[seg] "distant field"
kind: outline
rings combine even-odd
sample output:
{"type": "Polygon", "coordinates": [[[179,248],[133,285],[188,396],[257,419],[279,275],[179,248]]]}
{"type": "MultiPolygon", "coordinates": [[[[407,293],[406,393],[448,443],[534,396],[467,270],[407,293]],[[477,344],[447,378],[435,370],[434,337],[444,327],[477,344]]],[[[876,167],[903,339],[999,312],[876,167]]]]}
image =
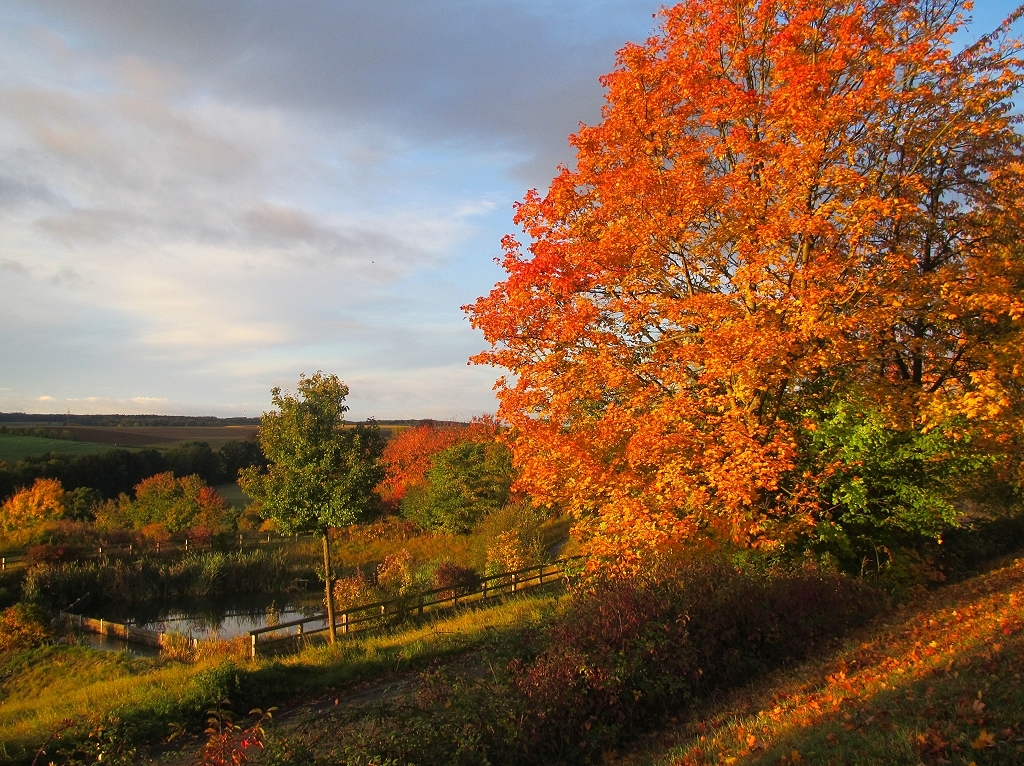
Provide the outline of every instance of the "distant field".
{"type": "Polygon", "coordinates": [[[82,426],[70,425],[61,428],[72,432],[79,440],[122,446],[168,448],[184,442],[197,441],[208,442],[213,449],[218,449],[229,441],[242,441],[255,435],[258,426],[197,427],[173,427],[162,426],[140,427],[116,427],[82,426]]]}
{"type": "Polygon", "coordinates": [[[48,452],[55,452],[74,455],[79,455],[104,452],[112,448],[113,444],[81,441],[73,441],[27,436],[18,436],[7,434],[0,434],[0,461],[4,461],[10,464],[26,457],[38,455],[48,452]]]}

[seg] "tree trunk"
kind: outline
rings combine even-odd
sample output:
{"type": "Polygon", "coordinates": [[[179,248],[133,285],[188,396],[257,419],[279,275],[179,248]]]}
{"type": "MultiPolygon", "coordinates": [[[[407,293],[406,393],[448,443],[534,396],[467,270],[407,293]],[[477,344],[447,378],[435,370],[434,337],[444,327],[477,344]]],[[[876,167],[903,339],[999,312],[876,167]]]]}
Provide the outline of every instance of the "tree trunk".
{"type": "Polygon", "coordinates": [[[333,588],[333,579],[331,567],[329,535],[329,530],[325,530],[323,534],[323,556],[326,596],[326,600],[328,631],[329,640],[332,645],[336,642],[335,614],[333,588]]]}

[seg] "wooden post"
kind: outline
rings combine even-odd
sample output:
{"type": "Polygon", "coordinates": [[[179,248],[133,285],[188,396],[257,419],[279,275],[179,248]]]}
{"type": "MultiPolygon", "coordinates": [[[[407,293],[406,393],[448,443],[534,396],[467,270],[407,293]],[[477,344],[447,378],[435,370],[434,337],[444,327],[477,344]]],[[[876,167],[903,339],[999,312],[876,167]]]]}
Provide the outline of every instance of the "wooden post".
{"type": "Polygon", "coordinates": [[[512,572],[511,577],[511,590],[514,594],[517,590],[517,574],[512,572]]]}
{"type": "Polygon", "coordinates": [[[5,570],[6,570],[6,557],[2,557],[4,558],[0,558],[0,571],[5,570]]]}
{"type": "Polygon", "coordinates": [[[482,582],[482,600],[487,599],[488,580],[484,579],[482,582]]]}
{"type": "Polygon", "coordinates": [[[348,611],[342,612],[342,623],[343,633],[346,634],[349,632],[349,615],[348,611]]]}
{"type": "Polygon", "coordinates": [[[251,659],[255,660],[257,655],[257,636],[254,632],[250,632],[251,644],[251,659]]]}
{"type": "MultiPolygon", "coordinates": [[[[328,626],[328,639],[331,644],[336,643],[336,632],[333,587],[333,578],[332,574],[329,541],[329,529],[323,529],[322,547],[325,583],[325,598],[327,610],[328,626]]],[[[269,532],[268,534],[268,544],[269,542],[269,532]]]]}
{"type": "Polygon", "coordinates": [[[187,554],[188,551],[188,538],[185,538],[184,543],[184,549],[187,554]]]}

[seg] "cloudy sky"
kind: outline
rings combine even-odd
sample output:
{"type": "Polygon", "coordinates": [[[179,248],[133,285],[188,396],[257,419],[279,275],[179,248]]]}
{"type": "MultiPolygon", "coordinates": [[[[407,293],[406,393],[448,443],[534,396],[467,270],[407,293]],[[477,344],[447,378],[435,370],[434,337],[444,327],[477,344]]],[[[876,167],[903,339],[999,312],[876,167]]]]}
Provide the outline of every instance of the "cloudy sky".
{"type": "MultiPolygon", "coordinates": [[[[467,417],[494,410],[492,369],[466,366],[466,358],[484,345],[458,308],[488,290],[501,275],[494,263],[501,235],[511,231],[511,205],[528,187],[545,187],[558,165],[573,160],[565,138],[582,122],[597,122],[602,96],[597,77],[612,68],[616,48],[649,35],[659,3],[641,0],[234,0],[4,1],[0,16],[0,411],[254,415],[268,407],[271,386],[293,387],[300,372],[329,371],[349,382],[351,418],[467,417]]],[[[973,32],[987,32],[1014,8],[1017,0],[978,0],[973,32]]]]}

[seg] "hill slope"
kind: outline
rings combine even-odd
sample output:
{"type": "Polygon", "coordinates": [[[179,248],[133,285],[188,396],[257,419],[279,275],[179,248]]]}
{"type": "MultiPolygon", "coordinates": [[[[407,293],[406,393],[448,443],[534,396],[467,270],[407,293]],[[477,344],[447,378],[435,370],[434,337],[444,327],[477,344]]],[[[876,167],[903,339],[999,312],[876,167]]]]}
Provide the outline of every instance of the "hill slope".
{"type": "Polygon", "coordinates": [[[646,739],[616,762],[629,765],[762,764],[1024,764],[1024,557],[1003,568],[921,596],[916,603],[889,614],[826,658],[781,672],[712,704],[671,728],[646,739]]]}

